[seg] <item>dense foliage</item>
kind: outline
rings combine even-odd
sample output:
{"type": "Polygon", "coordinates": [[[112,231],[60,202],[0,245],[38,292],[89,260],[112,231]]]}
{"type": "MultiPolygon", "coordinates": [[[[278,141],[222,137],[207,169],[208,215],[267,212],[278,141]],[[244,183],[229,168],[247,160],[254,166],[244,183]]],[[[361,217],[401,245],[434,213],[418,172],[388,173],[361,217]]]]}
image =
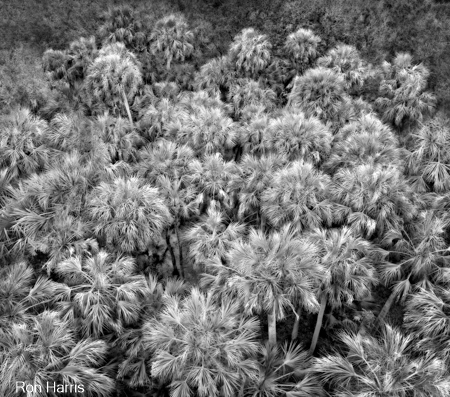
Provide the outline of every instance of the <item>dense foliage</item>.
{"type": "MultiPolygon", "coordinates": [[[[57,393],[44,387],[48,382],[83,387],[75,396],[314,397],[318,396],[443,397],[450,395],[450,269],[449,265],[450,153],[450,121],[446,114],[444,94],[429,83],[440,68],[423,53],[425,45],[412,27],[417,22],[411,11],[404,26],[420,55],[416,57],[406,37],[398,34],[396,48],[389,34],[399,13],[416,4],[425,25],[448,36],[447,20],[437,15],[438,6],[428,1],[367,4],[358,26],[369,26],[349,37],[354,9],[344,0],[326,9],[324,0],[308,7],[301,1],[283,2],[279,15],[299,3],[304,10],[303,23],[280,36],[280,26],[261,27],[252,13],[252,27],[242,25],[228,46],[210,41],[224,26],[214,28],[193,18],[198,3],[183,15],[162,4],[150,15],[131,5],[108,8],[92,36],[78,38],[46,49],[39,64],[23,46],[2,67],[0,99],[0,392],[1,396],[54,397],[57,393]],[[389,14],[380,42],[375,40],[371,22],[389,14]],[[369,47],[385,53],[371,57],[366,57],[369,47]],[[17,381],[35,390],[28,393],[17,387],[17,381]]],[[[224,11],[227,2],[216,1],[207,6],[224,11]]],[[[298,24],[298,11],[292,13],[292,24],[298,24]]],[[[448,81],[433,82],[441,89],[448,81]]],[[[439,56],[439,40],[432,56],[439,56]]]]}

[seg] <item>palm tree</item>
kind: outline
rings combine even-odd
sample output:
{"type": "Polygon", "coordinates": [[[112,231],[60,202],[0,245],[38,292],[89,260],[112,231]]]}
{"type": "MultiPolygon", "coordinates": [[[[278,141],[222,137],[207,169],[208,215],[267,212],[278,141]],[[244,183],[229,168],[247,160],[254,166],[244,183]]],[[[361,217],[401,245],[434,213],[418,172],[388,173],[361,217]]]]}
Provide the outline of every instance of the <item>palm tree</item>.
{"type": "Polygon", "coordinates": [[[369,76],[367,67],[364,64],[357,49],[350,45],[340,44],[327,52],[325,56],[318,59],[317,64],[319,66],[329,68],[338,73],[342,74],[344,78],[347,90],[352,91],[358,88],[362,87],[366,78],[369,76]]]}
{"type": "Polygon", "coordinates": [[[224,110],[218,107],[208,107],[201,105],[192,105],[191,109],[179,112],[177,119],[167,125],[167,129],[171,130],[171,134],[176,136],[177,141],[183,144],[187,144],[192,147],[197,156],[206,155],[210,155],[216,153],[224,153],[226,149],[230,149],[234,146],[236,138],[234,130],[235,126],[231,118],[227,116],[224,110]]]}
{"type": "Polygon", "coordinates": [[[43,63],[43,68],[53,83],[59,82],[58,87],[71,101],[74,106],[83,101],[83,99],[80,95],[83,81],[86,76],[88,69],[98,54],[95,37],[86,38],[82,37],[70,43],[69,48],[64,51],[54,50],[50,49],[45,52],[42,59],[43,63]]]}
{"type": "Polygon", "coordinates": [[[183,179],[188,173],[188,167],[194,157],[193,149],[186,145],[180,146],[173,142],[162,139],[151,144],[147,145],[138,152],[139,161],[135,166],[137,176],[146,180],[150,183],[155,184],[159,176],[164,175],[172,180],[183,179]]]}
{"type": "Polygon", "coordinates": [[[327,192],[330,182],[330,177],[317,170],[311,163],[301,160],[292,163],[287,167],[276,172],[268,188],[263,193],[261,197],[261,209],[263,214],[273,226],[279,227],[287,223],[292,222],[298,230],[302,230],[314,227],[318,227],[324,223],[331,225],[333,218],[333,204],[327,200],[327,192]]]}
{"type": "Polygon", "coordinates": [[[243,108],[247,106],[258,105],[262,107],[264,112],[272,110],[275,106],[276,93],[269,88],[265,88],[257,81],[246,78],[242,78],[236,80],[230,87],[228,94],[229,101],[233,104],[235,117],[239,118],[243,112],[243,108]]]}
{"type": "Polygon", "coordinates": [[[399,298],[403,302],[409,294],[418,290],[433,291],[435,285],[447,279],[447,269],[448,253],[447,244],[444,236],[448,225],[448,220],[436,217],[433,211],[424,211],[417,219],[411,237],[404,231],[392,231],[385,236],[383,243],[393,248],[400,256],[400,260],[395,263],[386,263],[380,268],[381,280],[387,285],[393,285],[391,294],[378,316],[378,322],[382,323],[394,301],[399,298]]]}
{"type": "Polygon", "coordinates": [[[43,70],[47,75],[51,81],[67,80],[68,76],[68,66],[69,58],[66,51],[49,49],[44,52],[42,59],[43,70]]]}
{"type": "Polygon", "coordinates": [[[192,92],[181,92],[179,96],[179,104],[181,108],[185,111],[191,112],[189,111],[195,112],[197,107],[218,108],[223,111],[227,115],[232,112],[232,106],[229,104],[224,102],[218,95],[210,94],[204,90],[192,92]]]}
{"type": "MultiPolygon", "coordinates": [[[[198,205],[195,201],[196,196],[196,192],[193,187],[188,185],[186,187],[181,178],[179,179],[171,178],[164,174],[160,174],[157,181],[157,184],[164,198],[173,220],[173,224],[177,241],[178,257],[178,266],[180,274],[184,277],[182,247],[180,233],[180,226],[182,226],[182,222],[197,214],[198,210],[198,205]]],[[[170,244],[170,237],[168,240],[168,244],[170,244]]]]}
{"type": "Polygon", "coordinates": [[[8,167],[8,172],[12,179],[28,176],[34,172],[42,170],[44,166],[48,164],[50,152],[44,145],[44,137],[48,126],[46,122],[38,117],[31,114],[30,110],[25,108],[19,108],[0,118],[0,167],[8,167]]]}
{"type": "Polygon", "coordinates": [[[84,210],[84,203],[92,181],[92,175],[89,167],[81,165],[79,156],[74,152],[55,159],[54,167],[41,174],[34,174],[17,187],[12,189],[11,197],[6,201],[3,213],[9,220],[11,234],[8,244],[14,244],[13,250],[17,252],[26,252],[34,255],[36,250],[53,255],[53,249],[58,249],[55,245],[60,229],[57,225],[61,220],[68,227],[67,220],[71,226],[66,230],[71,236],[69,240],[78,240],[84,233],[83,221],[72,222],[73,217],[80,217],[84,210]]]}
{"type": "Polygon", "coordinates": [[[271,120],[267,130],[265,142],[266,141],[267,148],[275,152],[286,154],[290,161],[302,159],[316,164],[320,163],[329,155],[331,148],[332,134],[328,127],[315,117],[307,117],[301,112],[284,111],[280,116],[271,120]]]}
{"type": "Polygon", "coordinates": [[[357,334],[342,332],[339,338],[346,351],[345,355],[336,351],[332,354],[316,359],[314,369],[324,383],[332,387],[336,395],[349,396],[374,396],[378,397],[387,396],[397,397],[410,396],[427,396],[445,397],[450,391],[450,381],[443,362],[431,354],[417,357],[416,348],[411,336],[406,336],[396,329],[386,325],[383,329],[382,337],[378,339],[370,335],[357,334]]]}
{"type": "Polygon", "coordinates": [[[271,50],[272,46],[265,35],[260,34],[252,28],[242,29],[242,32],[236,36],[230,46],[229,53],[230,60],[235,66],[238,73],[246,77],[257,78],[260,72],[264,70],[269,65],[271,58],[271,50]]]}
{"type": "Polygon", "coordinates": [[[374,167],[394,165],[400,168],[403,163],[401,158],[398,140],[389,127],[381,122],[375,115],[370,114],[361,116],[361,117],[343,127],[339,133],[334,137],[332,153],[322,168],[327,171],[333,174],[341,168],[347,168],[351,169],[360,165],[366,164],[374,167]]]}
{"type": "Polygon", "coordinates": [[[152,141],[159,138],[170,138],[170,130],[168,130],[168,126],[173,122],[177,120],[179,116],[180,110],[179,106],[170,98],[163,97],[163,98],[148,106],[141,118],[140,123],[147,131],[146,135],[149,140],[152,141]]]}
{"type": "Polygon", "coordinates": [[[343,76],[330,69],[320,67],[309,69],[301,76],[297,76],[294,80],[292,89],[288,96],[288,104],[294,107],[298,107],[309,116],[315,116],[325,122],[334,120],[337,116],[346,99],[345,89],[344,91],[345,83],[343,76]]]}
{"type": "Polygon", "coordinates": [[[188,24],[183,16],[172,14],[157,21],[150,35],[150,51],[157,57],[162,57],[166,62],[166,69],[170,69],[173,61],[178,62],[183,62],[192,54],[194,49],[193,44],[194,36],[193,32],[188,29],[188,24]]]}
{"type": "Polygon", "coordinates": [[[309,352],[314,353],[322,324],[323,315],[328,304],[334,309],[341,308],[344,303],[351,304],[354,299],[360,300],[370,294],[371,287],[378,282],[373,264],[376,251],[370,242],[360,237],[356,237],[348,226],[340,229],[317,229],[310,233],[308,237],[313,244],[317,247],[325,273],[321,280],[319,292],[320,308],[314,333],[309,352]]]}
{"type": "Polygon", "coordinates": [[[141,301],[146,292],[146,284],[143,276],[135,274],[135,262],[131,257],[119,256],[113,256],[102,250],[94,255],[86,253],[75,255],[56,264],[55,271],[70,288],[68,299],[58,303],[57,306],[64,321],[69,321],[75,328],[79,322],[83,336],[97,338],[113,332],[120,333],[124,326],[132,325],[138,321],[141,309],[141,301]]]}
{"type": "Polygon", "coordinates": [[[238,223],[229,223],[227,226],[224,221],[224,214],[211,207],[200,221],[194,224],[186,230],[183,236],[183,240],[189,245],[189,254],[194,260],[194,267],[203,267],[209,263],[212,259],[217,258],[223,261],[226,255],[229,251],[233,242],[243,234],[245,230],[245,225],[238,223]]]}
{"type": "MultiPolygon", "coordinates": [[[[151,368],[146,362],[151,359],[151,353],[148,349],[144,340],[144,330],[142,326],[138,328],[132,328],[119,335],[115,345],[125,351],[125,359],[120,365],[118,371],[118,379],[124,379],[129,386],[133,388],[142,387],[147,387],[156,383],[151,376],[151,368]]],[[[164,307],[164,301],[169,296],[174,296],[185,297],[188,291],[187,286],[181,279],[165,279],[160,283],[154,275],[150,274],[145,278],[146,288],[143,304],[144,305],[142,318],[150,318],[161,311],[164,307]]]]}
{"type": "Polygon", "coordinates": [[[281,347],[267,343],[262,349],[259,359],[259,369],[257,381],[250,381],[248,386],[246,386],[245,391],[248,395],[255,397],[276,397],[282,395],[297,397],[304,397],[323,396],[324,392],[321,386],[319,385],[315,376],[307,373],[311,363],[311,359],[307,353],[298,345],[284,343],[281,347]]]}
{"type": "Polygon", "coordinates": [[[109,44],[119,42],[123,43],[129,50],[142,50],[147,44],[146,32],[138,16],[129,5],[122,5],[122,6],[110,8],[103,14],[104,21],[98,30],[99,36],[105,44],[109,44]]]}
{"type": "MultiPolygon", "coordinates": [[[[204,209],[208,208],[212,201],[219,203],[220,207],[228,208],[230,199],[230,183],[234,176],[237,170],[235,162],[226,162],[220,153],[214,153],[216,154],[204,156],[203,161],[193,160],[189,165],[189,173],[186,179],[186,183],[192,184],[196,189],[198,193],[198,201],[203,205],[204,209]]],[[[205,212],[202,209],[201,213],[205,212]]]]}
{"type": "Polygon", "coordinates": [[[143,141],[142,137],[135,131],[127,120],[121,117],[115,118],[106,114],[97,117],[94,127],[97,131],[98,136],[102,139],[109,154],[111,163],[119,161],[134,162],[137,158],[137,147],[144,142],[143,141]]]}
{"type": "Polygon", "coordinates": [[[252,112],[248,120],[245,120],[245,112],[243,116],[242,124],[238,130],[237,142],[242,152],[246,154],[258,155],[262,155],[268,151],[266,145],[267,135],[269,123],[271,119],[267,113],[266,113],[260,108],[261,111],[253,111],[252,112]]]}
{"type": "Polygon", "coordinates": [[[407,183],[401,172],[394,166],[385,166],[366,164],[361,164],[352,169],[346,168],[339,169],[334,176],[329,192],[333,200],[349,208],[354,212],[349,215],[347,221],[355,231],[366,236],[372,236],[376,233],[380,238],[389,230],[402,230],[404,223],[413,220],[417,212],[411,188],[407,183]]]}
{"type": "Polygon", "coordinates": [[[76,88],[86,76],[87,70],[96,57],[98,53],[94,36],[87,38],[82,37],[70,43],[68,50],[66,50],[67,58],[67,79],[71,87],[76,88]]]}
{"type": "Polygon", "coordinates": [[[219,58],[214,58],[205,63],[195,75],[194,86],[197,90],[204,90],[211,95],[225,94],[236,78],[236,74],[232,66],[230,58],[227,56],[223,56],[219,58]]]}
{"type": "Polygon", "coordinates": [[[87,205],[91,219],[95,224],[94,231],[95,235],[104,235],[108,245],[125,252],[145,251],[151,242],[158,238],[164,229],[170,222],[170,213],[158,189],[136,177],[126,178],[118,177],[109,182],[102,182],[92,192],[87,205]]]}
{"type": "Polygon", "coordinates": [[[265,87],[269,87],[276,93],[277,97],[277,104],[284,103],[285,91],[286,88],[297,73],[297,70],[292,67],[292,63],[288,60],[275,55],[271,59],[271,61],[264,71],[262,73],[258,80],[262,82],[265,87]]]}
{"type": "Polygon", "coordinates": [[[43,245],[40,249],[41,252],[48,255],[48,259],[42,267],[46,268],[48,273],[52,271],[57,263],[68,258],[74,254],[79,254],[82,252],[98,252],[98,244],[96,239],[92,238],[88,224],[82,220],[73,216],[62,213],[55,216],[52,226],[48,232],[42,236],[43,245]]]}
{"type": "Polygon", "coordinates": [[[412,66],[412,55],[405,53],[398,53],[394,59],[392,64],[385,61],[381,68],[381,74],[382,80],[380,86],[380,95],[376,102],[383,117],[384,121],[391,122],[398,127],[404,126],[406,122],[414,123],[423,119],[424,115],[431,113],[435,106],[435,95],[425,91],[429,74],[428,68],[421,64],[412,66]]]}
{"type": "Polygon", "coordinates": [[[87,119],[79,113],[64,114],[60,113],[53,117],[44,135],[44,142],[48,147],[57,151],[66,152],[68,153],[75,150],[79,151],[81,155],[95,149],[93,147],[99,140],[98,134],[93,130],[91,121],[87,119]]]}
{"type": "Polygon", "coordinates": [[[273,179],[273,175],[288,162],[285,156],[277,154],[264,155],[259,158],[246,154],[242,159],[239,165],[239,173],[231,183],[231,189],[234,194],[237,194],[238,202],[238,219],[244,219],[246,215],[255,216],[259,222],[263,231],[265,221],[261,209],[261,202],[263,193],[268,189],[273,179]]]}
{"type": "Polygon", "coordinates": [[[226,265],[215,262],[208,264],[213,274],[205,277],[201,284],[211,286],[213,291],[226,289],[231,293],[236,293],[242,302],[245,312],[250,313],[254,312],[267,314],[268,318],[269,343],[276,346],[276,322],[286,317],[286,309],[296,310],[296,306],[311,313],[317,311],[319,306],[315,293],[321,273],[321,268],[317,259],[317,251],[313,244],[297,235],[294,228],[287,224],[280,231],[265,235],[262,231],[254,229],[250,230],[246,239],[240,239],[235,242],[226,257],[226,265]]]}
{"type": "Polygon", "coordinates": [[[298,30],[290,34],[285,41],[284,48],[293,64],[295,65],[295,69],[299,72],[303,72],[306,68],[314,62],[318,55],[318,47],[321,41],[320,37],[316,35],[309,29],[299,28],[298,30]]]}
{"type": "Polygon", "coordinates": [[[256,319],[243,317],[240,312],[238,302],[227,300],[216,302],[211,293],[203,294],[197,289],[192,289],[191,294],[184,299],[174,296],[166,298],[166,306],[158,318],[146,322],[144,326],[144,343],[147,348],[154,352],[151,367],[152,377],[165,381],[169,384],[171,396],[187,397],[195,393],[201,397],[220,396],[230,397],[236,395],[245,379],[255,378],[257,369],[254,359],[258,350],[257,335],[259,325],[256,319]]]}
{"type": "Polygon", "coordinates": [[[3,396],[8,397],[18,396],[17,384],[21,382],[25,385],[35,386],[33,396],[40,397],[48,396],[47,389],[47,381],[51,386],[53,383],[71,385],[71,391],[91,397],[109,397],[115,388],[114,378],[110,377],[108,368],[105,364],[108,347],[105,341],[88,339],[77,341],[76,336],[69,322],[60,319],[58,312],[50,311],[45,311],[33,318],[29,324],[12,324],[10,330],[0,330],[0,391],[3,396]]]}
{"type": "Polygon", "coordinates": [[[410,179],[417,192],[424,192],[431,190],[437,193],[444,193],[450,191],[450,153],[449,149],[450,141],[450,130],[448,120],[441,117],[435,117],[422,124],[419,130],[413,135],[414,139],[414,145],[411,152],[409,152],[406,160],[408,173],[411,175],[410,179]]]}
{"type": "Polygon", "coordinates": [[[449,291],[441,286],[435,286],[431,291],[422,289],[408,297],[406,304],[406,308],[404,318],[404,325],[409,334],[413,336],[417,348],[423,353],[433,352],[448,364],[450,359],[450,295],[449,291]]]}
{"type": "Polygon", "coordinates": [[[11,327],[28,324],[33,318],[33,311],[28,311],[31,309],[50,307],[50,305],[62,299],[66,299],[70,291],[67,286],[53,281],[40,275],[37,280],[33,274],[33,269],[24,261],[13,263],[13,264],[0,270],[0,321],[1,329],[7,332],[11,330],[11,327]]]}
{"type": "Polygon", "coordinates": [[[98,56],[90,66],[87,71],[86,84],[86,88],[88,95],[89,104],[94,106],[98,105],[103,106],[112,110],[113,114],[120,115],[121,105],[124,105],[131,125],[133,125],[129,104],[133,99],[142,83],[142,78],[139,66],[134,55],[126,50],[122,43],[116,43],[105,47],[100,51],[98,56]]]}

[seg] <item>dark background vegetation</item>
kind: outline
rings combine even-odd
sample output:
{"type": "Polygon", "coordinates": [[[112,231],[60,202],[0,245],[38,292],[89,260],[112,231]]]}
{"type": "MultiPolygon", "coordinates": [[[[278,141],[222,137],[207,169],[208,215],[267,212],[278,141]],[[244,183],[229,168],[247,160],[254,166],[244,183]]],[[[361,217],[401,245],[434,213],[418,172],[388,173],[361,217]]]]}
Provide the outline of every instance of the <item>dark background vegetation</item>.
{"type": "Polygon", "coordinates": [[[439,108],[447,110],[450,106],[450,1],[416,0],[223,0],[132,0],[125,1],[107,0],[22,0],[18,1],[4,0],[0,2],[1,11],[0,30],[2,56],[0,62],[5,63],[5,57],[11,57],[13,50],[23,44],[29,45],[37,51],[36,58],[45,48],[61,49],[66,48],[70,42],[82,36],[86,37],[96,33],[101,15],[108,7],[124,4],[130,5],[146,17],[148,25],[171,12],[182,12],[187,17],[190,27],[202,30],[210,44],[205,59],[225,53],[233,37],[244,27],[253,27],[268,35],[276,50],[288,34],[300,27],[310,28],[323,39],[325,45],[329,48],[340,42],[355,45],[365,59],[375,63],[386,58],[389,62],[396,52],[410,52],[414,57],[415,62],[423,62],[431,71],[429,86],[437,95],[439,108]]]}

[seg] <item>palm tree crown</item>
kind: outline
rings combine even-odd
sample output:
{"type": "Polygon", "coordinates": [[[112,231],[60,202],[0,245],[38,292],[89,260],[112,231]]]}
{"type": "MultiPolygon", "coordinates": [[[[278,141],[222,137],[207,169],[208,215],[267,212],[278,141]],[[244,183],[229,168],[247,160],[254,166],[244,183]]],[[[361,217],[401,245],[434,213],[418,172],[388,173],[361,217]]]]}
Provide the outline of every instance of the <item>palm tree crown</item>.
{"type": "Polygon", "coordinates": [[[157,21],[150,36],[151,43],[150,48],[153,54],[162,56],[166,61],[166,68],[170,70],[172,62],[183,61],[192,54],[194,48],[192,43],[194,38],[193,32],[188,29],[187,23],[184,17],[172,14],[157,21]]]}
{"type": "Polygon", "coordinates": [[[89,203],[90,216],[96,223],[94,230],[96,234],[105,236],[108,244],[124,252],[145,251],[151,242],[158,238],[161,232],[170,223],[170,213],[157,188],[145,183],[137,177],[132,177],[127,179],[118,177],[109,182],[102,182],[92,193],[89,203]]]}
{"type": "Polygon", "coordinates": [[[242,79],[238,79],[230,86],[230,90],[228,94],[229,100],[233,103],[235,116],[238,117],[242,114],[245,107],[256,106],[260,106],[263,111],[271,111],[275,106],[276,93],[270,89],[262,87],[260,83],[254,80],[244,78],[242,79]]]}
{"type": "Polygon", "coordinates": [[[318,59],[317,64],[319,66],[330,68],[339,73],[343,74],[347,88],[350,89],[361,87],[368,76],[368,71],[363,62],[358,51],[355,47],[350,45],[340,44],[329,51],[325,56],[318,59]]]}
{"type": "Polygon", "coordinates": [[[415,293],[410,295],[407,301],[404,319],[405,328],[412,334],[417,347],[423,353],[434,352],[448,364],[450,359],[450,294],[448,290],[440,286],[436,286],[432,291],[422,289],[415,293]]]}
{"type": "Polygon", "coordinates": [[[138,177],[148,180],[152,184],[156,183],[157,179],[161,175],[167,176],[171,179],[177,179],[182,178],[187,175],[189,165],[194,157],[194,152],[189,146],[185,145],[181,146],[171,141],[161,139],[149,145],[147,145],[139,151],[139,161],[135,166],[138,177]]]}
{"type": "Polygon", "coordinates": [[[84,336],[97,338],[110,333],[120,333],[125,326],[135,324],[139,318],[141,307],[141,301],[146,293],[146,286],[143,276],[135,274],[135,261],[130,257],[112,255],[102,250],[93,255],[89,254],[74,255],[65,260],[58,263],[55,267],[55,271],[71,289],[68,299],[63,300],[57,304],[63,319],[71,322],[72,327],[77,328],[79,324],[81,332],[84,336]]]}
{"type": "Polygon", "coordinates": [[[236,78],[236,74],[233,70],[230,58],[227,56],[223,56],[219,58],[214,58],[201,66],[195,77],[194,85],[197,89],[204,90],[211,94],[217,95],[226,90],[236,78]]]}
{"type": "Polygon", "coordinates": [[[331,148],[332,134],[328,127],[315,117],[307,117],[301,112],[289,112],[285,111],[277,118],[270,121],[267,132],[265,142],[268,148],[275,152],[286,154],[289,160],[295,160],[302,159],[317,164],[323,161],[329,154],[331,148]]]}
{"type": "Polygon", "coordinates": [[[274,173],[284,166],[287,162],[286,156],[275,154],[264,155],[259,158],[246,154],[242,159],[239,165],[239,175],[235,177],[231,184],[231,188],[233,192],[237,193],[239,205],[238,215],[240,219],[244,218],[246,214],[255,215],[261,219],[261,205],[262,195],[270,185],[273,177],[274,173]]]}
{"type": "Polygon", "coordinates": [[[389,127],[385,125],[373,114],[370,114],[362,116],[355,121],[351,122],[342,128],[340,132],[334,136],[332,153],[328,160],[324,165],[324,169],[332,173],[336,172],[339,168],[353,168],[360,165],[367,164],[375,166],[387,166],[391,165],[401,167],[403,163],[401,159],[398,140],[389,127]]]}
{"type": "Polygon", "coordinates": [[[30,110],[25,108],[20,108],[15,110],[8,115],[4,116],[0,119],[0,167],[8,167],[10,176],[14,178],[21,176],[26,176],[41,169],[48,161],[50,152],[43,144],[46,131],[48,127],[47,123],[43,120],[31,114],[30,110]]]}
{"type": "Polygon", "coordinates": [[[318,54],[318,46],[321,41],[320,37],[316,35],[309,29],[301,28],[290,34],[287,38],[284,47],[290,58],[300,66],[305,67],[314,62],[318,54]]]}
{"type": "Polygon", "coordinates": [[[431,354],[426,356],[414,357],[415,349],[411,336],[405,336],[398,330],[387,325],[383,329],[381,340],[369,335],[345,333],[340,334],[340,340],[343,344],[347,352],[345,356],[337,352],[333,355],[327,355],[316,360],[315,369],[324,383],[331,384],[338,395],[347,396],[363,395],[380,397],[385,396],[399,397],[410,396],[445,397],[450,391],[450,378],[446,375],[444,363],[431,354]]]}
{"type": "Polygon", "coordinates": [[[348,216],[348,221],[356,231],[370,237],[376,232],[379,237],[390,230],[402,230],[406,221],[411,221],[417,213],[416,207],[413,203],[413,195],[411,189],[398,169],[394,166],[382,167],[378,165],[362,164],[352,169],[344,168],[339,169],[335,175],[329,192],[335,201],[349,208],[354,212],[348,216]]]}
{"type": "Polygon", "coordinates": [[[109,44],[119,42],[123,43],[127,48],[139,50],[145,47],[147,43],[146,34],[144,31],[144,27],[138,17],[130,6],[124,5],[125,6],[109,8],[103,15],[104,22],[98,30],[100,37],[104,43],[109,44]]]}
{"type": "Polygon", "coordinates": [[[13,324],[10,333],[0,329],[0,338],[2,342],[0,346],[0,391],[4,397],[18,396],[17,385],[18,380],[34,387],[36,397],[48,397],[46,383],[54,384],[82,385],[84,389],[83,394],[92,397],[109,397],[115,388],[115,382],[107,373],[104,366],[108,350],[107,342],[100,340],[87,339],[78,341],[70,323],[59,318],[59,312],[46,311],[34,317],[32,323],[25,325],[13,324]]]}
{"type": "Polygon", "coordinates": [[[268,188],[261,196],[261,206],[262,212],[267,218],[271,224],[277,227],[289,222],[294,223],[299,230],[320,226],[324,222],[331,225],[332,219],[332,205],[327,199],[327,190],[330,182],[330,178],[315,168],[311,163],[301,160],[292,163],[287,167],[276,172],[268,188]]]}
{"type": "Polygon", "coordinates": [[[224,214],[214,208],[210,208],[199,223],[195,224],[185,231],[183,238],[189,245],[189,253],[194,259],[194,266],[197,267],[207,265],[212,259],[216,258],[223,259],[231,248],[231,244],[244,233],[246,227],[242,224],[234,223],[225,224],[224,219],[224,214]]]}
{"type": "Polygon", "coordinates": [[[220,107],[208,107],[201,105],[193,105],[191,111],[181,111],[175,121],[167,126],[172,134],[176,132],[178,142],[185,143],[192,147],[197,155],[207,155],[219,152],[223,153],[227,149],[234,147],[235,140],[234,123],[220,107]]]}
{"type": "Polygon", "coordinates": [[[204,294],[194,288],[185,300],[175,296],[167,298],[165,308],[157,319],[147,322],[144,326],[144,338],[146,345],[155,353],[152,362],[152,376],[170,382],[171,396],[188,397],[195,391],[201,397],[220,396],[230,397],[235,396],[245,378],[256,377],[256,367],[254,358],[258,350],[256,339],[259,325],[255,318],[244,318],[240,313],[238,303],[227,300],[217,303],[211,294],[204,294]]]}
{"type": "Polygon", "coordinates": [[[411,177],[410,179],[415,190],[419,192],[425,192],[429,190],[439,193],[444,193],[450,191],[450,126],[447,119],[440,117],[436,117],[429,120],[421,126],[414,136],[414,145],[411,152],[407,155],[407,170],[411,177]]]}
{"type": "Polygon", "coordinates": [[[119,115],[124,104],[132,125],[132,121],[129,106],[137,92],[139,87],[142,83],[142,78],[138,63],[134,55],[126,50],[125,46],[121,43],[115,43],[105,47],[100,51],[98,56],[90,66],[87,71],[86,84],[86,89],[89,96],[88,98],[92,106],[106,106],[107,109],[111,109],[114,114],[119,115]]]}
{"type": "Polygon", "coordinates": [[[433,94],[425,91],[429,74],[428,68],[421,64],[412,66],[412,55],[405,53],[398,53],[392,64],[388,62],[384,62],[381,69],[382,79],[380,86],[380,96],[376,101],[382,114],[384,121],[391,122],[396,126],[400,127],[407,121],[414,122],[421,121],[425,115],[433,111],[435,104],[435,98],[433,94]]]}
{"type": "Polygon", "coordinates": [[[233,42],[230,47],[229,54],[230,58],[235,64],[238,72],[251,77],[257,77],[259,73],[267,67],[271,58],[271,50],[272,46],[268,40],[266,35],[261,35],[252,28],[246,28],[248,29],[243,29],[241,33],[235,37],[233,42]]]}
{"type": "Polygon", "coordinates": [[[220,153],[215,153],[204,157],[203,161],[197,160],[193,160],[189,165],[189,174],[186,178],[187,182],[194,185],[198,193],[198,201],[208,208],[212,201],[219,203],[220,207],[228,208],[230,204],[230,184],[236,172],[236,163],[225,161],[220,153]]]}
{"type": "Polygon", "coordinates": [[[293,82],[293,87],[288,96],[288,103],[294,107],[298,107],[309,115],[318,117],[325,122],[334,120],[337,116],[341,107],[342,107],[346,98],[345,89],[345,81],[342,75],[337,73],[333,70],[322,67],[318,67],[313,69],[309,69],[301,76],[297,76],[293,82]]]}

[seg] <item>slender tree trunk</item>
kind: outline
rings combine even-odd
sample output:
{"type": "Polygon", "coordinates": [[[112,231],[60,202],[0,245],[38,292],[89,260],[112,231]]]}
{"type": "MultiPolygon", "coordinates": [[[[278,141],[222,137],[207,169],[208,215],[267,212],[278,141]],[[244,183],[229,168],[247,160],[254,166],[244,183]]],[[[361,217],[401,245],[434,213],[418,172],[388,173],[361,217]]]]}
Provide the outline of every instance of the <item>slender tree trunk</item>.
{"type": "Polygon", "coordinates": [[[300,305],[299,306],[296,313],[297,314],[297,318],[296,316],[295,320],[291,336],[291,340],[293,341],[297,339],[298,335],[299,325],[300,316],[301,312],[302,309],[300,305]]]}
{"type": "Polygon", "coordinates": [[[182,274],[182,270],[181,272],[180,269],[177,265],[176,257],[172,246],[170,240],[170,236],[168,231],[166,231],[166,243],[171,256],[172,264],[173,262],[173,267],[177,270],[180,275],[182,274]]]}
{"type": "Polygon", "coordinates": [[[271,314],[268,314],[268,327],[269,343],[272,345],[276,345],[277,341],[276,330],[276,307],[274,304],[273,310],[271,314]]]}
{"type": "Polygon", "coordinates": [[[264,232],[265,231],[266,221],[265,217],[261,212],[260,217],[261,215],[260,220],[260,227],[262,232],[264,232]]]}
{"type": "Polygon", "coordinates": [[[133,122],[129,105],[128,100],[126,96],[125,92],[122,88],[122,94],[124,102],[128,116],[131,126],[134,126],[133,122]]]}
{"type": "Polygon", "coordinates": [[[178,219],[178,215],[175,220],[175,231],[177,239],[179,254],[179,266],[181,273],[180,273],[183,278],[185,277],[183,263],[182,249],[180,236],[179,234],[178,219]]]}
{"type": "Polygon", "coordinates": [[[395,292],[392,292],[388,299],[385,303],[377,318],[376,324],[375,326],[376,328],[383,323],[391,307],[394,302],[396,296],[395,292]]]}
{"type": "Polygon", "coordinates": [[[309,349],[310,354],[313,354],[315,350],[322,325],[323,317],[327,302],[327,298],[325,294],[323,293],[321,297],[321,304],[317,320],[313,337],[311,344],[310,351],[309,349]]]}

